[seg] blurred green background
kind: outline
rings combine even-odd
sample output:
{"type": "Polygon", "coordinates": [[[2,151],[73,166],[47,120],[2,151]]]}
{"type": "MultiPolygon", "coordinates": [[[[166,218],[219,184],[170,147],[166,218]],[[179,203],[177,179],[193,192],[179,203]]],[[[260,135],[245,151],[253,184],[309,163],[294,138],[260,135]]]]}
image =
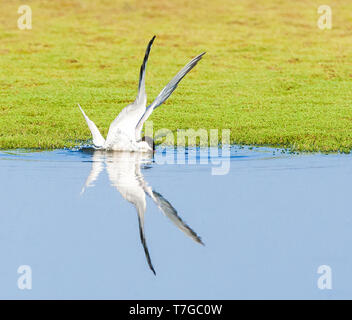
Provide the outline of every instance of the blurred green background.
{"type": "Polygon", "coordinates": [[[135,99],[137,90],[139,69],[147,43],[153,35],[157,36],[149,59],[146,81],[148,102],[151,102],[176,72],[193,57],[204,51],[208,52],[202,60],[182,82],[166,103],[155,111],[151,118],[155,129],[166,128],[173,130],[192,128],[231,128],[231,142],[240,144],[280,146],[303,151],[338,151],[349,152],[352,147],[352,4],[350,0],[331,1],[331,4],[305,0],[289,1],[270,0],[174,1],[149,0],[145,1],[96,0],[30,1],[1,1],[0,9],[0,148],[58,148],[75,145],[90,138],[90,133],[77,106],[78,101],[105,136],[111,122],[122,108],[135,99]],[[18,30],[18,7],[23,4],[29,5],[32,10],[32,30],[18,30]],[[318,29],[318,7],[322,4],[329,4],[332,10],[332,30],[318,29]]]}

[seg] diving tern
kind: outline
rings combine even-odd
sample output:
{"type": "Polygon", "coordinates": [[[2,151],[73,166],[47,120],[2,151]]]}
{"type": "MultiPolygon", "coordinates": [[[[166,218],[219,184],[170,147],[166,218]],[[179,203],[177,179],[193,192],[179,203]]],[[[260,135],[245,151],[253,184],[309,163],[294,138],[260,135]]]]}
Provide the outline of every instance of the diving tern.
{"type": "Polygon", "coordinates": [[[130,104],[122,110],[111,124],[108,133],[106,140],[103,137],[94,122],[90,120],[79,104],[78,105],[83,115],[92,134],[94,147],[97,149],[118,151],[141,152],[148,152],[153,151],[153,141],[151,137],[141,137],[143,125],[155,108],[156,108],[166,101],[186,74],[195,66],[205,53],[204,52],[194,58],[180,71],[176,75],[165,87],[151,104],[146,108],[147,98],[145,90],[145,77],[146,67],[150,50],[155,38],[155,35],[150,41],[147,47],[142,65],[140,69],[138,92],[137,96],[134,102],[130,104]]]}

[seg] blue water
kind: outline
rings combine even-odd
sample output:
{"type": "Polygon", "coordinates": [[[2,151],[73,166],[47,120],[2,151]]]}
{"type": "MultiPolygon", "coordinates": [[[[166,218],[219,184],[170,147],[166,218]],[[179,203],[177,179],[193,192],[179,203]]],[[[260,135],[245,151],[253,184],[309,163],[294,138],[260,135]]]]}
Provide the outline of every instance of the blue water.
{"type": "Polygon", "coordinates": [[[276,298],[323,299],[352,298],[352,226],[351,193],[352,155],[288,154],[273,149],[232,147],[229,159],[230,171],[223,175],[211,175],[212,162],[191,164],[161,164],[152,159],[134,159],[97,154],[90,151],[62,150],[44,152],[14,151],[0,153],[0,185],[1,203],[0,226],[0,298],[29,299],[95,299],[264,299],[276,298]],[[147,195],[144,219],[144,231],[152,265],[156,272],[155,276],[148,264],[140,238],[136,207],[125,198],[134,199],[134,190],[141,193],[140,184],[155,191],[177,211],[177,215],[203,240],[205,247],[178,228],[158,207],[156,202],[147,195]],[[20,265],[29,265],[32,271],[32,288],[21,290],[16,283],[21,275],[16,271],[20,265]],[[331,267],[332,288],[321,290],[317,284],[320,275],[316,272],[321,264],[331,267]],[[91,173],[91,181],[84,187],[91,173]]]}

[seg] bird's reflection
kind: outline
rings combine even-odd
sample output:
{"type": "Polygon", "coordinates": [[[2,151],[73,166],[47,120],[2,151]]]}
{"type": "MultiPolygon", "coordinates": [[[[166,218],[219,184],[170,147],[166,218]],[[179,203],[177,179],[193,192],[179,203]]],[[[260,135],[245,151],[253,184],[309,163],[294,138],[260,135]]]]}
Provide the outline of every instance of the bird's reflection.
{"type": "Polygon", "coordinates": [[[188,236],[198,243],[203,244],[201,238],[182,220],[173,206],[159,193],[153,190],[144,179],[141,170],[142,165],[146,166],[151,163],[153,155],[149,153],[125,152],[116,152],[110,151],[94,150],[92,157],[92,166],[91,171],[82,189],[81,194],[83,194],[86,188],[94,186],[94,182],[98,179],[100,173],[106,168],[112,186],[116,188],[122,196],[126,200],[133,204],[137,211],[140,237],[148,264],[155,275],[155,272],[148,249],[145,236],[144,227],[144,216],[146,209],[146,195],[148,195],[158,207],[164,215],[170,219],[174,224],[188,236]]]}

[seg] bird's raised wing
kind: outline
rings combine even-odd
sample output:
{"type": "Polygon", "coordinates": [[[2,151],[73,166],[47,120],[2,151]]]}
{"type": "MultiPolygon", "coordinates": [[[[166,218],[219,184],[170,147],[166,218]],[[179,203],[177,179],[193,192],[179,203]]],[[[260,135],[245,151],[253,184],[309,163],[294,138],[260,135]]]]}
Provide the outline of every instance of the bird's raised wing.
{"type": "Polygon", "coordinates": [[[153,103],[148,106],[145,112],[137,124],[135,132],[137,141],[141,139],[141,133],[143,126],[144,122],[146,121],[153,111],[153,110],[159,106],[168,99],[168,98],[177,87],[179,82],[183,79],[188,72],[195,66],[205,53],[204,51],[203,53],[197,56],[193,59],[180,71],[176,75],[163,89],[156,98],[153,103]]]}
{"type": "Polygon", "coordinates": [[[107,143],[108,145],[114,142],[119,131],[125,135],[135,141],[135,129],[138,122],[141,118],[145,112],[146,108],[146,103],[147,99],[145,89],[145,77],[146,67],[151,47],[154,41],[155,35],[150,41],[147,47],[142,65],[141,65],[139,81],[138,93],[135,101],[123,109],[111,124],[109,130],[107,138],[107,143]]]}
{"type": "Polygon", "coordinates": [[[140,69],[139,83],[137,99],[135,99],[139,102],[143,102],[146,103],[145,81],[145,75],[146,67],[151,47],[156,37],[157,36],[153,36],[153,37],[148,44],[145,54],[143,62],[140,69]]]}
{"type": "Polygon", "coordinates": [[[103,147],[105,140],[102,136],[99,130],[92,120],[90,120],[83,110],[79,104],[78,105],[84,117],[91,132],[93,139],[93,144],[97,147],[103,147]]]}

